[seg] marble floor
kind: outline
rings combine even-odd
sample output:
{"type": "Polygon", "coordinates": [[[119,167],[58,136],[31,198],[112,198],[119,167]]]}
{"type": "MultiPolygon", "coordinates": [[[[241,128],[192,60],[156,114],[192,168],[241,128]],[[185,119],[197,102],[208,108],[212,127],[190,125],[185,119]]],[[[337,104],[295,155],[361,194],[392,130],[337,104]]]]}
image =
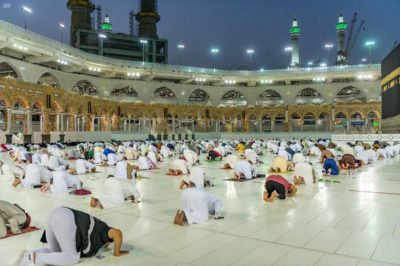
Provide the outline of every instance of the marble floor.
{"type": "MultiPolygon", "coordinates": [[[[180,205],[180,191],[178,187],[181,177],[165,176],[169,161],[164,162],[160,169],[143,174],[146,178],[139,180],[137,186],[142,195],[142,203],[136,204],[128,203],[121,207],[107,210],[93,209],[89,207],[89,197],[44,194],[36,190],[32,191],[19,188],[13,189],[10,180],[0,175],[0,199],[18,203],[30,212],[33,217],[33,225],[44,228],[44,222],[48,213],[57,206],[67,206],[87,212],[122,230],[124,234],[124,249],[130,250],[130,254],[124,257],[116,258],[112,256],[112,250],[100,250],[101,258],[81,259],[81,265],[227,265],[356,265],[363,266],[400,264],[400,190],[399,159],[388,159],[354,172],[344,173],[336,179],[341,183],[325,182],[301,187],[295,197],[271,203],[264,203],[262,199],[263,185],[261,180],[240,183],[223,181],[224,178],[232,175],[232,170],[223,170],[221,162],[201,163],[213,178],[215,186],[207,189],[223,200],[225,220],[212,220],[202,225],[177,226],[172,223],[173,218],[180,205]]],[[[40,247],[39,241],[42,231],[31,233],[0,240],[0,265],[14,265],[23,250],[40,247]]],[[[107,174],[113,172],[112,168],[100,168],[100,173],[84,175],[80,177],[84,183],[84,187],[94,191],[101,189],[103,181],[107,174]]],[[[263,156],[264,164],[258,166],[258,173],[266,173],[271,161],[271,154],[263,156]]],[[[314,163],[316,168],[322,168],[318,163],[314,163]]],[[[7,160],[2,153],[0,158],[7,160]]]]}

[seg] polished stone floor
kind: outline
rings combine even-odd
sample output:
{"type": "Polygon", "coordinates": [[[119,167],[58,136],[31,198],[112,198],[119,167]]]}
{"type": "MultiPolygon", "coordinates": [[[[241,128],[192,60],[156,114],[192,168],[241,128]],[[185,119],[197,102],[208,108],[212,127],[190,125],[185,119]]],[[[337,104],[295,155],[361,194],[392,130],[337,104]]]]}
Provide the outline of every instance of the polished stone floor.
{"type": "MultiPolygon", "coordinates": [[[[7,180],[4,176],[0,176],[0,199],[18,203],[29,211],[33,217],[33,225],[43,228],[47,214],[56,206],[67,206],[87,212],[122,230],[124,234],[124,248],[130,250],[130,255],[116,259],[112,254],[112,250],[103,250],[99,253],[105,258],[81,259],[81,265],[202,265],[357,265],[363,266],[400,264],[400,176],[399,171],[400,159],[390,159],[365,167],[360,171],[343,174],[336,178],[341,183],[325,182],[301,187],[294,198],[268,203],[262,202],[262,180],[239,183],[222,181],[224,177],[232,176],[232,171],[223,170],[221,162],[212,163],[204,162],[202,164],[213,178],[215,186],[208,189],[223,200],[225,219],[217,221],[212,220],[204,224],[179,227],[171,223],[180,203],[179,177],[165,176],[169,162],[164,162],[160,169],[143,174],[146,178],[139,180],[137,186],[142,195],[142,203],[138,204],[127,203],[124,207],[107,210],[93,209],[89,208],[89,197],[81,197],[69,195],[54,195],[11,187],[11,180],[7,180]]],[[[23,250],[40,247],[39,239],[42,231],[0,240],[0,265],[14,265],[23,250]]],[[[91,174],[81,176],[84,186],[93,191],[101,189],[103,181],[108,172],[113,172],[112,168],[100,168],[101,173],[91,174]]],[[[271,155],[266,155],[262,157],[265,163],[258,167],[258,173],[265,173],[271,161],[271,155]]],[[[320,168],[320,164],[314,163],[315,167],[320,168]]]]}

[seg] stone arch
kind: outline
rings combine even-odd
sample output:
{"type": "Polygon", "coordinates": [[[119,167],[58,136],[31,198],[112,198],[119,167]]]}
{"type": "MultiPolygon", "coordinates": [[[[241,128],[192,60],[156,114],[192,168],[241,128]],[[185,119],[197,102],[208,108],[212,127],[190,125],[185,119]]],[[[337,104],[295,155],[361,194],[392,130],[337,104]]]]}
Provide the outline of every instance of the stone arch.
{"type": "Polygon", "coordinates": [[[31,106],[32,110],[34,110],[42,112],[44,108],[44,104],[40,101],[35,101],[31,106]]]}
{"type": "Polygon", "coordinates": [[[371,112],[368,112],[367,117],[369,119],[377,119],[379,118],[379,114],[378,116],[377,112],[373,111],[369,111],[371,112]]]}
{"type": "Polygon", "coordinates": [[[363,119],[364,118],[363,115],[359,112],[355,112],[351,114],[351,119],[363,119]]]}
{"type": "Polygon", "coordinates": [[[19,97],[16,98],[12,105],[13,108],[16,109],[14,108],[21,109],[29,109],[30,106],[29,105],[28,101],[19,96],[19,97]]]}
{"type": "Polygon", "coordinates": [[[230,90],[224,94],[221,99],[220,103],[225,106],[247,106],[247,100],[244,95],[240,92],[236,90],[230,90]]]}
{"type": "Polygon", "coordinates": [[[60,112],[61,112],[66,108],[63,108],[61,104],[57,101],[52,101],[51,107],[51,111],[60,112]]]}
{"type": "Polygon", "coordinates": [[[166,103],[176,103],[177,99],[177,97],[175,93],[169,88],[164,86],[159,88],[154,91],[153,96],[155,100],[151,102],[166,103]]]}
{"type": "Polygon", "coordinates": [[[16,68],[13,64],[6,62],[1,62],[0,65],[0,78],[6,78],[20,80],[24,81],[23,80],[21,73],[19,72],[17,66],[16,68]]]}
{"type": "Polygon", "coordinates": [[[347,119],[347,117],[345,113],[343,112],[338,112],[337,114],[336,112],[335,118],[338,119],[347,119]]]}
{"type": "Polygon", "coordinates": [[[301,116],[297,113],[292,113],[290,117],[290,119],[294,119],[297,120],[301,119],[301,116]]]}
{"type": "Polygon", "coordinates": [[[298,92],[295,99],[295,104],[310,104],[308,103],[316,104],[320,104],[325,102],[324,98],[323,97],[320,92],[319,93],[316,89],[308,87],[308,88],[303,89],[298,92]]]}
{"type": "Polygon", "coordinates": [[[194,90],[189,96],[188,100],[189,104],[210,104],[211,102],[211,100],[209,94],[205,91],[199,88],[199,89],[194,90]]]}
{"type": "Polygon", "coordinates": [[[60,83],[56,77],[55,76],[55,75],[49,72],[45,72],[47,73],[43,73],[39,78],[37,82],[37,84],[42,85],[46,85],[57,88],[61,88],[60,83]]]}
{"type": "Polygon", "coordinates": [[[318,119],[323,120],[324,120],[328,119],[329,121],[329,116],[330,116],[327,112],[323,112],[318,115],[318,119]]]}
{"type": "Polygon", "coordinates": [[[353,101],[366,102],[366,97],[362,91],[358,88],[353,86],[347,86],[347,87],[340,89],[336,94],[334,100],[335,103],[340,102],[351,102],[353,101]]]}
{"type": "Polygon", "coordinates": [[[110,92],[110,96],[115,97],[126,97],[138,99],[139,97],[139,95],[134,86],[128,85],[121,85],[114,87],[110,92]]]}
{"type": "Polygon", "coordinates": [[[97,87],[91,82],[87,80],[80,80],[73,86],[72,91],[74,91],[81,95],[85,94],[92,95],[96,95],[97,93],[97,87]]]}
{"type": "Polygon", "coordinates": [[[277,91],[270,89],[268,89],[259,94],[258,98],[256,102],[256,105],[270,106],[283,105],[284,102],[282,96],[277,91]]]}

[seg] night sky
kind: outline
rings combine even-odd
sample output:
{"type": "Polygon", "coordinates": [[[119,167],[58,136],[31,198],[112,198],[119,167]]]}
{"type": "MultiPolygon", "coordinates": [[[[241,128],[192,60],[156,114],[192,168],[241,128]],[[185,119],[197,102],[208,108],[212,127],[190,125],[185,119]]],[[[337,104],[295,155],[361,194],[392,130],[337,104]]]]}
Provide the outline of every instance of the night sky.
{"type": "MultiPolygon", "coordinates": [[[[359,24],[362,19],[366,20],[366,31],[361,34],[350,58],[350,63],[359,64],[362,58],[370,58],[368,49],[363,46],[366,40],[376,40],[376,45],[372,52],[372,62],[379,62],[390,50],[396,40],[400,40],[400,30],[398,16],[400,8],[400,0],[159,0],[159,12],[162,20],[158,25],[158,36],[169,39],[169,64],[179,64],[178,43],[184,43],[186,47],[182,54],[182,64],[205,67],[230,68],[237,68],[242,65],[248,65],[250,61],[245,52],[247,48],[253,48],[255,52],[252,61],[252,68],[285,68],[289,65],[290,54],[284,53],[283,48],[291,43],[288,31],[295,13],[303,30],[300,41],[300,57],[303,64],[311,60],[329,60],[329,64],[334,64],[336,49],[336,39],[335,26],[341,8],[349,25],[353,12],[358,12],[359,24]],[[218,47],[221,53],[213,59],[209,51],[212,46],[218,47]],[[328,42],[334,43],[335,47],[329,52],[322,47],[328,42]]],[[[67,0],[0,0],[0,19],[8,21],[23,27],[24,17],[21,6],[26,5],[32,8],[34,13],[28,16],[28,29],[55,39],[60,40],[60,31],[57,24],[63,22],[67,27],[64,33],[64,41],[69,42],[69,25],[70,13],[66,6],[67,0]],[[11,8],[4,8],[3,4],[11,3],[11,8]]],[[[103,4],[103,16],[108,11],[115,31],[128,32],[129,10],[138,10],[138,0],[94,0],[94,4],[103,4]]]]}

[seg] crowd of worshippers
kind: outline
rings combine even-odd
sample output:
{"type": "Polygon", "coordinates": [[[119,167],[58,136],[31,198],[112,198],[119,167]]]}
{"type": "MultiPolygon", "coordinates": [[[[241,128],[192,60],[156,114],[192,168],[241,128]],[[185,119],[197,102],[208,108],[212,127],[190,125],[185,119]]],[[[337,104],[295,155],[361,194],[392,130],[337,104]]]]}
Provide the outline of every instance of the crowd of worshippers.
{"type": "MultiPolygon", "coordinates": [[[[142,141],[79,143],[65,145],[58,143],[44,146],[34,145],[0,145],[1,150],[8,153],[13,163],[0,163],[2,175],[11,177],[13,186],[40,190],[45,193],[62,193],[81,190],[84,185],[77,176],[95,172],[102,167],[110,167],[115,172],[105,178],[103,191],[91,194],[90,207],[106,209],[122,206],[127,202],[141,202],[141,195],[136,187],[136,181],[141,171],[149,171],[160,168],[163,163],[167,164],[167,175],[180,176],[181,203],[173,221],[177,225],[204,223],[211,218],[218,220],[224,218],[222,211],[222,201],[210,192],[213,186],[212,179],[202,165],[199,158],[203,154],[207,162],[221,161],[224,170],[231,170],[233,181],[243,181],[258,178],[265,178],[262,200],[269,203],[277,199],[283,200],[287,197],[293,197],[298,191],[300,185],[311,185],[317,182],[318,175],[337,176],[342,171],[347,171],[371,164],[380,159],[393,158],[400,154],[400,144],[375,141],[372,145],[359,141],[354,143],[334,142],[324,139],[314,141],[307,139],[280,140],[282,139],[254,140],[232,140],[164,141],[142,141]],[[265,153],[272,154],[272,162],[268,173],[257,173],[257,166],[263,163],[260,157],[265,153]],[[291,181],[281,175],[292,175],[291,181]]],[[[122,232],[89,215],[66,207],[59,207],[52,211],[48,218],[45,233],[42,238],[43,242],[48,244],[50,248],[25,252],[21,266],[34,262],[40,265],[71,265],[79,262],[80,257],[89,257],[95,255],[102,246],[114,242],[114,255],[119,256],[128,253],[121,250],[122,232]],[[87,239],[92,237],[87,231],[94,226],[92,234],[96,234],[97,243],[87,246],[87,239]]],[[[18,205],[0,201],[0,238],[10,234],[19,234],[30,225],[31,217],[18,205]]]]}

